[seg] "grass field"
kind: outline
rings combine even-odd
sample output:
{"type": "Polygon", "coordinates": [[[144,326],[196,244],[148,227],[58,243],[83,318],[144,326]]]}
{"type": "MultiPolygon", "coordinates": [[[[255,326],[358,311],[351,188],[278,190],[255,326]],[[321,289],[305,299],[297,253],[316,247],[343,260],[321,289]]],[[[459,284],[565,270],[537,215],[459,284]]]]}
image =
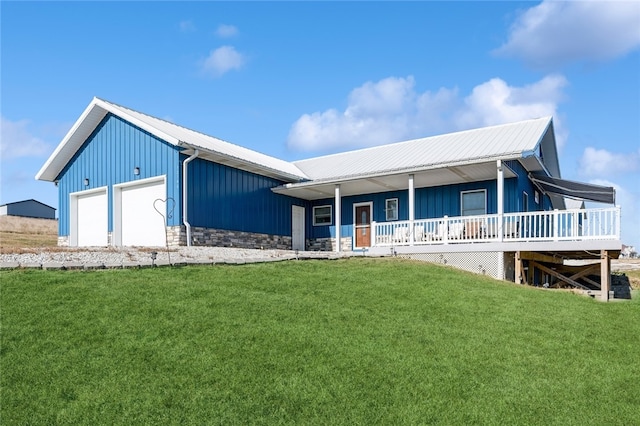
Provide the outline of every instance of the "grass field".
{"type": "Polygon", "coordinates": [[[334,261],[307,261],[230,266],[93,271],[50,271],[20,270],[0,272],[2,329],[0,350],[1,424],[543,424],[547,425],[638,424],[640,417],[640,303],[636,300],[603,304],[583,296],[504,283],[434,265],[398,259],[354,259],[334,261]]]}
{"type": "Polygon", "coordinates": [[[46,219],[29,218],[14,216],[0,216],[0,252],[12,252],[16,249],[25,248],[48,247],[55,247],[57,244],[58,224],[58,220],[46,219]]]}

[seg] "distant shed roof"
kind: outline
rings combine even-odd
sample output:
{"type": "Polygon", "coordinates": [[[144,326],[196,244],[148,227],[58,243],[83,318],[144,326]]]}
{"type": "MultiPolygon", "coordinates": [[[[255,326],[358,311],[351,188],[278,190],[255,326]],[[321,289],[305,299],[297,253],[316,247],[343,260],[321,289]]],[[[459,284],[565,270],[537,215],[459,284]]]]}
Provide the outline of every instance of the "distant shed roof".
{"type": "Polygon", "coordinates": [[[34,199],[26,199],[28,200],[23,200],[12,202],[7,203],[0,205],[0,207],[13,205],[25,203],[36,203],[53,210],[57,210],[53,207],[34,199]]]}

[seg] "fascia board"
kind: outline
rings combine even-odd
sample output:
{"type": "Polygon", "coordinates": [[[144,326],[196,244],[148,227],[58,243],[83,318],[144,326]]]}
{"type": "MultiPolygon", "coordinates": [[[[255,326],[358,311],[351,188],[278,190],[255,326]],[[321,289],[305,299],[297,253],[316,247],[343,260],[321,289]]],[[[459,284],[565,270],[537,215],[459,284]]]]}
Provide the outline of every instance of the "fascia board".
{"type": "Polygon", "coordinates": [[[298,181],[302,179],[309,179],[302,172],[298,175],[286,172],[269,167],[234,156],[194,144],[181,141],[177,145],[185,149],[187,154],[196,148],[200,151],[222,159],[227,159],[235,163],[244,164],[248,166],[253,170],[259,170],[264,172],[268,176],[273,177],[278,179],[298,181]]]}
{"type": "Polygon", "coordinates": [[[131,115],[126,111],[102,100],[103,99],[96,98],[97,102],[100,106],[102,108],[140,128],[161,139],[176,146],[179,145],[179,139],[174,136],[167,133],[163,132],[152,125],[131,115]]]}
{"type": "MultiPolygon", "coordinates": [[[[533,155],[535,155],[537,159],[541,166],[549,176],[553,176],[549,170],[547,166],[539,156],[536,152],[542,152],[544,147],[542,145],[544,141],[546,135],[551,131],[551,137],[553,138],[553,142],[551,145],[552,151],[552,157],[550,160],[554,162],[554,165],[557,170],[560,171],[559,161],[557,147],[557,142],[555,136],[555,132],[553,126],[553,118],[549,116],[549,120],[545,129],[542,133],[533,150],[533,155]]],[[[562,177],[559,175],[554,177],[562,177]]]]}
{"type": "Polygon", "coordinates": [[[58,175],[64,167],[82,145],[86,139],[96,128],[92,125],[83,135],[79,135],[83,125],[96,108],[102,111],[101,119],[109,113],[119,117],[165,141],[174,145],[178,145],[178,139],[157,129],[142,121],[98,98],[94,97],[90,104],[86,108],[36,175],[35,180],[53,181],[58,175]]]}
{"type": "MultiPolygon", "coordinates": [[[[52,165],[54,162],[68,146],[73,137],[80,128],[82,124],[87,118],[96,106],[98,99],[94,97],[92,101],[83,112],[47,160],[36,175],[35,180],[53,181],[61,169],[54,173],[52,173],[52,165]]],[[[73,148],[74,154],[80,146],[73,148]]]]}

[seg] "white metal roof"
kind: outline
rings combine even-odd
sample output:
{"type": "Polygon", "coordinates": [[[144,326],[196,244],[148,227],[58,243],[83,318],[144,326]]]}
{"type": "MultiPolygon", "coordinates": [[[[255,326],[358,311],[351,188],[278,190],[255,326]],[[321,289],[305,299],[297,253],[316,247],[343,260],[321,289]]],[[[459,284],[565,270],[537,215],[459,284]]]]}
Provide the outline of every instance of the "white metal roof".
{"type": "Polygon", "coordinates": [[[198,148],[203,158],[233,167],[286,181],[291,183],[277,188],[276,192],[307,198],[325,197],[331,183],[366,180],[373,185],[382,189],[402,188],[404,184],[393,182],[393,175],[408,173],[420,173],[417,179],[429,179],[425,184],[437,182],[450,183],[461,179],[465,181],[487,179],[494,171],[494,167],[489,165],[496,160],[519,159],[529,171],[544,169],[553,176],[560,177],[551,116],[547,117],[418,139],[298,161],[289,162],[265,155],[98,98],[94,98],[38,173],[35,179],[53,181],[108,113],[115,115],[169,143],[183,148],[186,155],[198,148]]]}
{"type": "Polygon", "coordinates": [[[110,113],[119,117],[163,140],[174,145],[184,147],[186,152],[191,152],[193,147],[199,149],[206,158],[244,170],[288,181],[299,181],[307,177],[292,163],[269,156],[177,125],[98,98],[94,98],[38,173],[36,179],[48,181],[54,180],[106,115],[110,113]]]}
{"type": "Polygon", "coordinates": [[[499,159],[517,159],[529,156],[534,153],[543,139],[552,122],[551,116],[514,123],[476,129],[418,139],[298,161],[293,163],[313,181],[328,181],[413,171],[418,171],[486,162],[499,159]]]}

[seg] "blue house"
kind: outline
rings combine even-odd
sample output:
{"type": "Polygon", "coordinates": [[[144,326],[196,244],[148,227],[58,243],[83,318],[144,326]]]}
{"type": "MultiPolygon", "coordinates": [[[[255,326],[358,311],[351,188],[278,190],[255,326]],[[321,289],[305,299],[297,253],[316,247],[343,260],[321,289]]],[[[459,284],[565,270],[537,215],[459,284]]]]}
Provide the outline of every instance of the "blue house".
{"type": "Polygon", "coordinates": [[[280,160],[95,97],[35,177],[57,183],[59,194],[59,245],[80,246],[151,246],[206,245],[307,250],[357,251],[372,254],[400,254],[429,260],[472,265],[471,269],[503,278],[524,273],[518,269],[516,252],[620,250],[620,211],[615,206],[588,210],[566,208],[566,198],[614,204],[614,189],[561,179],[552,117],[548,117],[425,138],[292,162],[280,160]]]}

